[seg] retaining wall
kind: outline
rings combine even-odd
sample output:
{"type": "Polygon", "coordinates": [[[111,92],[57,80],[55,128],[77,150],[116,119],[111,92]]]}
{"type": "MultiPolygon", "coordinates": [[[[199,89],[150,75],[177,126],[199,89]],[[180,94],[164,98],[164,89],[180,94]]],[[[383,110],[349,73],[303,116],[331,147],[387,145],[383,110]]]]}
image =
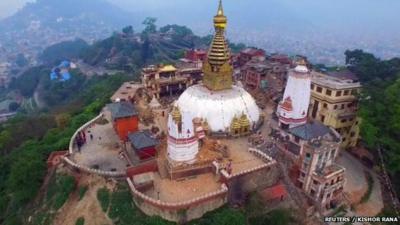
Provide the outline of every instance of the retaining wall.
{"type": "Polygon", "coordinates": [[[221,189],[193,199],[187,201],[177,202],[166,202],[154,199],[144,194],[137,190],[130,178],[127,178],[127,181],[131,190],[134,200],[137,206],[147,215],[151,216],[156,215],[161,217],[167,220],[177,222],[183,222],[188,221],[199,218],[203,215],[208,212],[216,209],[224,205],[227,201],[227,195],[228,189],[226,185],[224,184],[221,185],[221,189]]]}
{"type": "Polygon", "coordinates": [[[126,172],[121,172],[105,171],[91,168],[77,164],[67,157],[63,156],[65,157],[62,157],[63,160],[67,165],[69,167],[72,169],[74,169],[91,174],[95,174],[100,176],[117,178],[126,177],[126,172]]]}
{"type": "Polygon", "coordinates": [[[76,131],[73,135],[70,141],[69,146],[69,154],[73,154],[74,150],[74,146],[76,137],[77,137],[78,133],[87,128],[94,123],[103,116],[103,113],[100,113],[98,116],[86,123],[77,130],[76,131]]]}

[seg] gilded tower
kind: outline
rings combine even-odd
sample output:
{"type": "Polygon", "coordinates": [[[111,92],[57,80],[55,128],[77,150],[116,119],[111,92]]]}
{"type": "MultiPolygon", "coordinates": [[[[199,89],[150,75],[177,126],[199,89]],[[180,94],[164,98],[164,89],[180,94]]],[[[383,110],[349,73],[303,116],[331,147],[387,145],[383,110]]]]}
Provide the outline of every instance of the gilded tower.
{"type": "Polygon", "coordinates": [[[231,88],[233,83],[232,76],[233,72],[233,68],[230,63],[230,54],[228,44],[225,38],[225,31],[227,24],[227,18],[224,14],[222,3],[222,1],[220,0],[217,14],[214,18],[215,34],[213,39],[207,56],[207,60],[203,66],[203,71],[204,75],[203,82],[206,87],[211,90],[216,91],[227,89],[231,88]]]}

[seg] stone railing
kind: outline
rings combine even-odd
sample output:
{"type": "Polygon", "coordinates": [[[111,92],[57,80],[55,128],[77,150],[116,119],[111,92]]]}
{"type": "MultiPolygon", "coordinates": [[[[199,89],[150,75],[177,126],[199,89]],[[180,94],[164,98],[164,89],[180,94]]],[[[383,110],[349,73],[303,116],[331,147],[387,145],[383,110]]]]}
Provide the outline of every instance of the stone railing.
{"type": "Polygon", "coordinates": [[[228,189],[226,185],[222,184],[220,189],[216,191],[208,193],[202,196],[197,197],[190,200],[179,202],[166,202],[159,200],[157,200],[146,195],[136,189],[131,179],[127,177],[127,181],[133,195],[134,196],[142,200],[147,203],[152,205],[158,208],[169,210],[175,210],[186,209],[192,206],[196,205],[227,195],[228,189]]]}
{"type": "Polygon", "coordinates": [[[117,178],[126,177],[126,172],[110,171],[106,171],[97,169],[93,169],[88,167],[77,164],[67,157],[63,156],[62,158],[65,163],[69,166],[84,172],[91,174],[95,174],[101,176],[108,177],[112,177],[117,178]]]}
{"type": "Polygon", "coordinates": [[[74,146],[75,140],[79,132],[80,132],[85,129],[91,125],[104,115],[103,113],[100,113],[98,116],[86,123],[77,130],[76,131],[73,135],[70,141],[69,146],[69,154],[73,154],[74,152],[74,146]]]}
{"type": "Polygon", "coordinates": [[[223,177],[227,180],[237,177],[252,173],[267,168],[276,164],[276,161],[266,154],[261,151],[257,149],[251,148],[249,148],[248,151],[261,158],[261,159],[266,162],[261,165],[241,171],[238,173],[229,174],[225,169],[223,169],[220,171],[223,177]]]}
{"type": "Polygon", "coordinates": [[[248,151],[261,158],[265,161],[270,162],[275,162],[275,160],[274,159],[263,152],[257,149],[253,148],[249,148],[248,151]]]}

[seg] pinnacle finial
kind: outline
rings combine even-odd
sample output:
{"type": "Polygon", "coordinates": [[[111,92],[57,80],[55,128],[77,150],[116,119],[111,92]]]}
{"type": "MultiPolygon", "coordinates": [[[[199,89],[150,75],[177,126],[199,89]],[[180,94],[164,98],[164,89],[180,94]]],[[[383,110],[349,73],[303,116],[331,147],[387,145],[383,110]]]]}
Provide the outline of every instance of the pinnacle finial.
{"type": "Polygon", "coordinates": [[[222,2],[222,0],[219,0],[219,5],[217,15],[219,16],[223,16],[224,14],[222,2]]]}

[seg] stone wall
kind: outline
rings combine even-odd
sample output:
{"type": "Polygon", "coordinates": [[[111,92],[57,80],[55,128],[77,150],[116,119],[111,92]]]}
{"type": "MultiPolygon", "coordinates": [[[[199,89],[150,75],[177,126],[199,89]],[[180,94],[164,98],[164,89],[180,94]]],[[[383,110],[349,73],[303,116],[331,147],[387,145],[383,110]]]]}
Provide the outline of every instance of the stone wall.
{"type": "Polygon", "coordinates": [[[73,135],[70,141],[69,146],[69,154],[73,154],[74,152],[74,150],[75,140],[79,132],[82,132],[80,131],[84,130],[93,124],[99,119],[102,117],[103,117],[103,113],[100,113],[98,116],[86,123],[77,130],[76,131],[73,135]]]}
{"type": "Polygon", "coordinates": [[[126,177],[126,172],[121,172],[105,171],[91,168],[77,164],[67,157],[65,156],[61,158],[63,159],[63,160],[69,168],[74,169],[79,171],[97,175],[105,177],[110,177],[117,178],[126,177]]]}
{"type": "Polygon", "coordinates": [[[133,183],[131,179],[127,178],[127,181],[131,190],[136,205],[147,215],[151,216],[156,215],[161,217],[167,220],[177,222],[183,222],[188,221],[199,218],[203,215],[208,212],[216,209],[224,205],[227,201],[227,195],[228,189],[225,184],[221,184],[221,189],[187,201],[177,202],[171,203],[158,200],[152,198],[144,194],[137,190],[133,183]]]}

